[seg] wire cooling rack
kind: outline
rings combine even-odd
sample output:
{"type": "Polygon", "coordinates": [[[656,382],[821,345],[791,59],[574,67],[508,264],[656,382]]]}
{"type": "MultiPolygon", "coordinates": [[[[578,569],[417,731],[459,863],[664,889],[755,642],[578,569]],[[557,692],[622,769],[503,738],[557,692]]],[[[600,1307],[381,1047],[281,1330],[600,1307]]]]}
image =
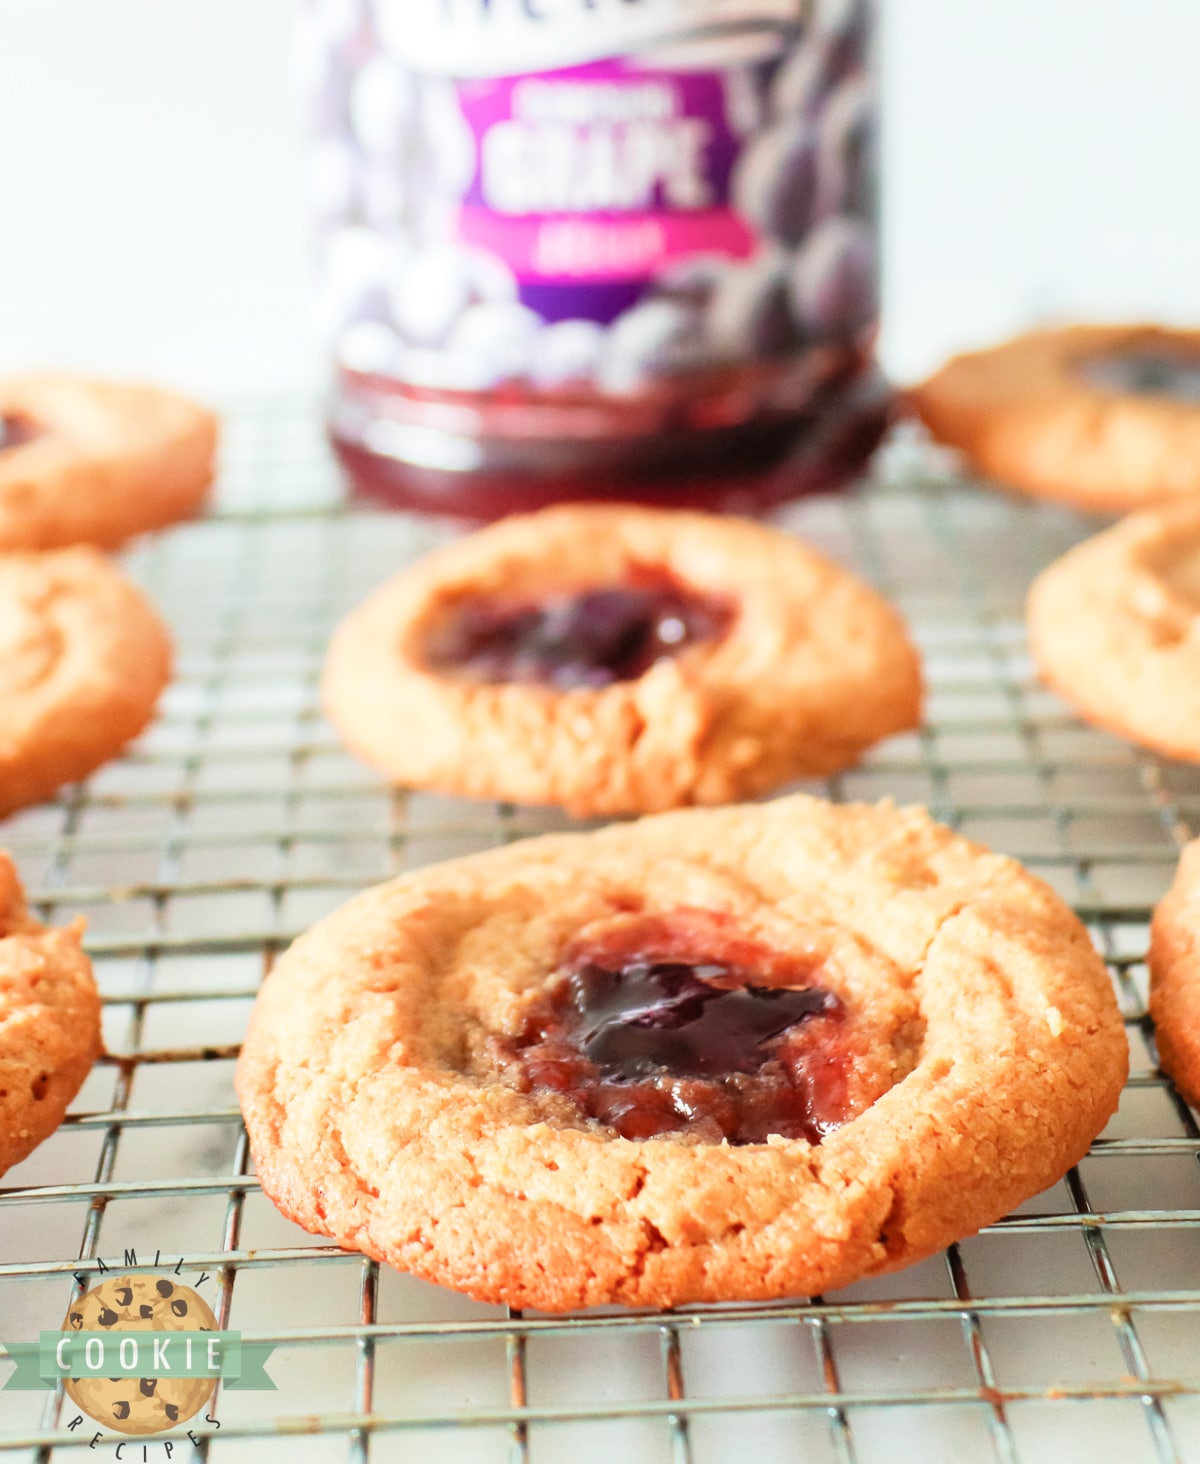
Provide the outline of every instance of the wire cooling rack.
{"type": "MultiPolygon", "coordinates": [[[[1119,1115],[1076,1171],[1000,1223],[918,1267],[829,1296],[768,1305],[550,1318],[479,1305],[340,1251],[284,1222],[257,1189],[230,1084],[236,1050],[258,982],[291,937],[359,887],[403,869],[567,824],[546,812],[391,792],[343,753],[317,710],[316,679],[330,627],[367,590],[444,531],[397,516],[346,512],[310,405],[280,400],[232,412],[216,515],[152,541],[129,561],[176,630],[181,664],[160,720],[127,757],[56,802],[13,818],[2,832],[45,919],[84,913],[105,1003],[107,1051],[59,1132],[0,1182],[0,1336],[19,1341],[56,1326],[97,1263],[161,1257],[212,1299],[220,1324],[272,1343],[276,1393],[224,1392],[214,1411],[220,1427],[194,1420],[200,1456],[216,1461],[275,1459],[610,1464],[824,1461],[1200,1461],[1200,1129],[1157,1068],[1145,1011],[1146,920],[1200,811],[1200,771],[1165,764],[1079,723],[1035,683],[1025,650],[1020,603],[1032,574],[1092,527],[1077,517],[931,475],[929,459],[899,450],[886,480],[861,496],[800,504],[784,521],[880,585],[906,613],[925,650],[931,693],[925,730],[887,743],[854,772],[813,788],[839,798],[919,800],[963,832],[1023,859],[1074,902],[1107,958],[1128,1025],[1134,1069],[1119,1115]]],[[[58,1395],[0,1392],[0,1451],[31,1459],[78,1457],[94,1431],[63,1432],[73,1410],[58,1395]]]]}

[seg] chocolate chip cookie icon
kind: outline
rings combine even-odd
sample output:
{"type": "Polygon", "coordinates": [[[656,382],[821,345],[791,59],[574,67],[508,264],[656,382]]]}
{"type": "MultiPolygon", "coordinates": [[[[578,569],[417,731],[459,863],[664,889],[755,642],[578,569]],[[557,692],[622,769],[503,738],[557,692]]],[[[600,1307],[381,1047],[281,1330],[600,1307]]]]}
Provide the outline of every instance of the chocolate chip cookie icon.
{"type": "MultiPolygon", "coordinates": [[[[106,1332],[114,1334],[162,1332],[203,1332],[219,1330],[212,1309],[195,1291],[164,1276],[126,1275],[105,1280],[71,1306],[61,1328],[65,1332],[106,1332]]],[[[65,1393],[90,1417],[102,1425],[128,1435],[145,1435],[166,1431],[192,1418],[208,1401],[215,1389],[216,1379],[164,1374],[160,1376],[129,1377],[83,1376],[64,1379],[65,1393]]]]}

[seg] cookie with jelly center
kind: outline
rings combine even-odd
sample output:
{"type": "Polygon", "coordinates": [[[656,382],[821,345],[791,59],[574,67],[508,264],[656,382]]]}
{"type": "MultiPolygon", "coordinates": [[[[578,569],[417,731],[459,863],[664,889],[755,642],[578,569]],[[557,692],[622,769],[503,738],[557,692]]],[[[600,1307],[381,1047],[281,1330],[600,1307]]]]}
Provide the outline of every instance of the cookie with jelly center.
{"type": "Polygon", "coordinates": [[[598,688],[641,677],[659,660],[675,656],[691,645],[720,638],[733,618],[730,606],[665,580],[588,589],[549,597],[541,601],[470,600],[455,608],[431,634],[428,647],[429,661],[439,670],[455,672],[483,682],[539,684],[566,690],[582,687],[598,688]]]}

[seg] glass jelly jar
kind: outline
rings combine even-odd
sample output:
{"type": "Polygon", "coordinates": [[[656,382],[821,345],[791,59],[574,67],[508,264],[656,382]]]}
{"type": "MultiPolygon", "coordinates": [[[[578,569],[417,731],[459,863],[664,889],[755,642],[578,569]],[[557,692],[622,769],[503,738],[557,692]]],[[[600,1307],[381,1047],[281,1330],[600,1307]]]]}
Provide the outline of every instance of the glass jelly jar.
{"type": "Polygon", "coordinates": [[[747,509],[842,483],[860,471],[886,425],[889,398],[874,363],[878,270],[872,15],[868,0],[306,0],[299,51],[313,116],[312,191],[317,221],[317,319],[333,358],[332,439],[360,491],[398,503],[485,518],[565,498],[605,497],[747,509]]]}

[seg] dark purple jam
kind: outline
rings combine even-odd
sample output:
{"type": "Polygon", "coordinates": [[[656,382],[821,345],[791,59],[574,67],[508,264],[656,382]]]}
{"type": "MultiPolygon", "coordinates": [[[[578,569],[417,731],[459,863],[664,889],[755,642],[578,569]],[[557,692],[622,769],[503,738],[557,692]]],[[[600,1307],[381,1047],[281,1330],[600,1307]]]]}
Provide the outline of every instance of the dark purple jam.
{"type": "Polygon", "coordinates": [[[663,1133],[686,1133],[709,1142],[756,1143],[774,1135],[816,1142],[846,1119],[846,1071],[850,1058],[842,1003],[834,993],[816,986],[761,986],[740,963],[722,960],[668,960],[617,955],[605,961],[593,955],[570,966],[509,1049],[526,1091],[557,1091],[571,1098],[584,1114],[635,1140],[663,1133]]]}
{"type": "Polygon", "coordinates": [[[1129,395],[1164,397],[1189,404],[1200,404],[1200,357],[1175,350],[1146,348],[1138,350],[1094,357],[1081,364],[1081,372],[1090,384],[1103,390],[1129,395]]]}
{"type": "Polygon", "coordinates": [[[426,648],[430,663],[439,669],[454,669],[483,682],[538,684],[560,689],[595,688],[639,678],[658,661],[675,655],[691,644],[721,637],[733,619],[728,606],[669,582],[586,590],[537,602],[466,601],[429,635],[426,648]]]}
{"type": "Polygon", "coordinates": [[[574,1035],[582,1051],[606,1079],[635,1079],[667,1072],[680,1077],[709,1077],[758,1071],[774,1040],[804,1018],[834,1010],[838,1004],[832,994],[815,988],[787,990],[752,987],[731,988],[714,983],[730,980],[730,968],[716,964],[696,966],[675,962],[637,962],[615,971],[590,963],[570,975],[570,988],[580,1023],[574,1035]]]}
{"type": "Polygon", "coordinates": [[[24,417],[0,413],[0,450],[18,447],[39,435],[39,430],[34,423],[24,417]]]}

